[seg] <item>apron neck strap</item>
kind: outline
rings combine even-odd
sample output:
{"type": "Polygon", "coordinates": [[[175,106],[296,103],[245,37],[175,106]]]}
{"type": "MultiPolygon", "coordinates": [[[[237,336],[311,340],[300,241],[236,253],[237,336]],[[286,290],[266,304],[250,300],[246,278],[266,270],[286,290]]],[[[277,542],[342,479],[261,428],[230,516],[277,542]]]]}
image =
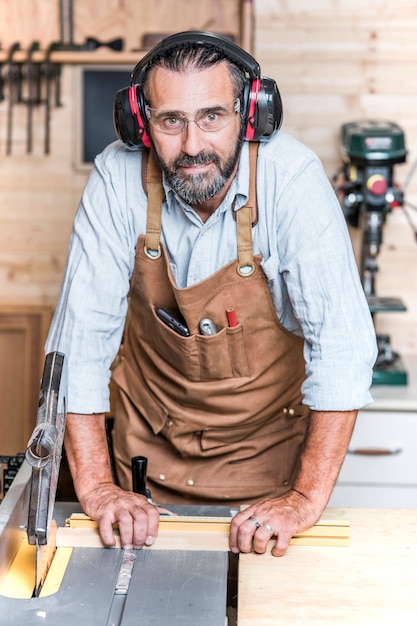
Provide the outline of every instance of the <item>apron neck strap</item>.
{"type": "Polygon", "coordinates": [[[162,182],[162,173],[153,150],[152,149],[147,153],[143,152],[142,161],[142,177],[144,184],[144,189],[148,196],[147,220],[145,242],[145,254],[151,258],[158,258],[161,254],[160,242],[161,220],[161,210],[164,197],[164,192],[162,182]]]}
{"type": "MultiPolygon", "coordinates": [[[[144,190],[148,197],[147,217],[145,243],[145,254],[151,258],[158,258],[161,254],[160,240],[161,222],[161,211],[164,194],[162,182],[162,173],[153,149],[142,153],[142,181],[144,190]]],[[[256,170],[259,142],[250,142],[249,147],[250,176],[248,200],[246,204],[234,213],[237,223],[238,255],[238,272],[242,277],[250,276],[255,268],[253,259],[252,236],[252,227],[257,223],[258,217],[256,191],[256,170]]]]}
{"type": "Polygon", "coordinates": [[[258,141],[249,143],[249,154],[250,174],[248,200],[246,204],[235,212],[237,224],[238,256],[238,262],[237,271],[243,278],[252,275],[255,269],[253,257],[252,234],[252,228],[257,222],[258,218],[256,188],[256,172],[257,160],[259,145],[258,141]]]}

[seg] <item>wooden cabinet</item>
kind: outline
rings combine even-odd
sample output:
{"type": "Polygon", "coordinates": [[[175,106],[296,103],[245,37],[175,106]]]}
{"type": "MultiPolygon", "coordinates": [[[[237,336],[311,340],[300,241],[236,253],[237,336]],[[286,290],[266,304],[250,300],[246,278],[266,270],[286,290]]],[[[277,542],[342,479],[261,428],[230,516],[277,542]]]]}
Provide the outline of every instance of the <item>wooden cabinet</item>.
{"type": "Polygon", "coordinates": [[[44,344],[51,319],[52,311],[51,307],[41,306],[8,306],[0,305],[0,455],[14,455],[25,450],[29,438],[35,425],[40,385],[44,361],[44,344]]]}
{"type": "Polygon", "coordinates": [[[393,508],[417,508],[417,357],[407,359],[407,366],[410,384],[406,386],[383,386],[373,388],[374,404],[359,412],[358,418],[346,458],[330,502],[330,506],[393,508]]]}

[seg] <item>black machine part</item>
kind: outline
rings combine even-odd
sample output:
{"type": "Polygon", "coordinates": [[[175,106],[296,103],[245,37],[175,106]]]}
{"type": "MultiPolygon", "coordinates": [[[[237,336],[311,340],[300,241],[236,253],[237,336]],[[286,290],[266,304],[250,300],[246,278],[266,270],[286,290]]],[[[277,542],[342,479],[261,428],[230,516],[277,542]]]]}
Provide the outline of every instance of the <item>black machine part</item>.
{"type": "Polygon", "coordinates": [[[400,126],[393,122],[385,120],[362,120],[343,124],[341,131],[341,139],[342,147],[349,162],[358,165],[393,165],[405,162],[407,154],[404,132],[400,126]]]}
{"type": "MultiPolygon", "coordinates": [[[[398,124],[385,120],[368,119],[344,124],[341,129],[341,140],[343,156],[343,164],[334,179],[337,183],[336,188],[346,220],[350,226],[362,229],[362,242],[360,254],[360,273],[362,283],[372,316],[381,311],[405,311],[406,307],[399,298],[378,297],[376,293],[377,259],[383,239],[383,228],[388,214],[397,206],[402,209],[417,240],[417,230],[405,206],[415,209],[404,197],[405,188],[417,166],[417,159],[402,187],[396,184],[394,178],[394,166],[406,161],[407,153],[404,132],[398,124]]],[[[378,347],[378,357],[374,369],[373,384],[407,384],[407,375],[401,364],[399,355],[392,350],[389,337],[385,335],[377,335],[378,347]]]]}
{"type": "Polygon", "coordinates": [[[394,182],[394,165],[405,162],[407,154],[403,129],[395,122],[372,120],[365,120],[343,124],[341,131],[341,137],[344,159],[342,168],[343,182],[337,188],[347,222],[354,227],[361,227],[363,232],[361,258],[361,279],[367,296],[375,296],[375,278],[377,271],[377,258],[382,240],[382,231],[387,215],[393,208],[404,204],[403,190],[394,182]]]}

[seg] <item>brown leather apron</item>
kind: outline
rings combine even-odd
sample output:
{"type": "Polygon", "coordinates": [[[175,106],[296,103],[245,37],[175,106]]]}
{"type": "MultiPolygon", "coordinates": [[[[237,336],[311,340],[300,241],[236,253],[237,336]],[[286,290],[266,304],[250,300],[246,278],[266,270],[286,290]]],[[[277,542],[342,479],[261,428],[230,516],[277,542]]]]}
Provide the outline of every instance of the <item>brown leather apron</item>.
{"type": "Polygon", "coordinates": [[[305,377],[302,339],[287,331],[278,320],[265,275],[260,265],[261,257],[252,255],[252,225],[256,208],[256,153],[251,158],[251,187],[248,204],[237,211],[238,258],[203,281],[186,288],[176,286],[165,250],[159,241],[162,197],[160,172],[150,165],[147,235],[139,237],[131,285],[129,313],[122,347],[112,375],[119,388],[113,439],[118,481],[125,489],[131,489],[131,458],[139,454],[148,457],[148,484],[154,500],[161,503],[224,503],[237,504],[280,495],[291,487],[300,450],[308,425],[309,409],[301,404],[301,385],[305,377]],[[179,336],[155,315],[158,307],[183,316],[191,332],[189,337],[179,336]],[[220,331],[215,335],[204,336],[199,333],[199,320],[209,317],[220,331]],[[238,324],[234,327],[228,327],[226,309],[235,308],[238,324]],[[238,269],[253,266],[249,276],[238,269]]]}

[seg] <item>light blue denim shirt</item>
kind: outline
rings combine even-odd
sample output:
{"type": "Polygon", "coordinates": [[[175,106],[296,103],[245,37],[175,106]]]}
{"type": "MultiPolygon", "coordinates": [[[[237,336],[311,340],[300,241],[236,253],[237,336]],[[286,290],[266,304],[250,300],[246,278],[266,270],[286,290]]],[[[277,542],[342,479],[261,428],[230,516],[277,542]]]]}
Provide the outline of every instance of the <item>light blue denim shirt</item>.
{"type": "MultiPolygon", "coordinates": [[[[372,400],[369,392],[376,353],[375,335],[372,321],[360,281],[344,217],[337,199],[320,162],[313,152],[289,135],[279,132],[270,142],[260,144],[257,172],[258,223],[253,228],[253,252],[262,255],[262,263],[279,320],[290,331],[304,338],[304,353],[307,377],[302,389],[305,404],[316,410],[352,410],[369,404],[372,400]]],[[[85,414],[109,411],[109,370],[120,345],[127,309],[127,298],[138,236],[145,233],[147,201],[141,182],[141,151],[131,151],[118,141],[109,146],[98,156],[82,196],[73,227],[66,270],[60,297],[46,346],[46,351],[59,350],[67,356],[69,382],[68,411],[85,414]]],[[[237,257],[236,223],[231,209],[238,210],[247,200],[249,177],[248,146],[245,142],[237,174],[222,204],[205,223],[165,185],[166,199],[162,209],[162,237],[178,287],[186,287],[204,279],[237,257]]]]}

